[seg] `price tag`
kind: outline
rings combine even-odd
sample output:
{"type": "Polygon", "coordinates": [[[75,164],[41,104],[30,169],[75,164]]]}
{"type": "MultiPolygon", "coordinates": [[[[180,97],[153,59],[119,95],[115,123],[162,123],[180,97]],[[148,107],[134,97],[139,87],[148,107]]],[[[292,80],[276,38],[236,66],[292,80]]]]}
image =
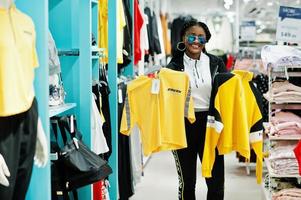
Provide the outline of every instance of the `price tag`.
{"type": "Polygon", "coordinates": [[[119,104],[123,103],[123,98],[122,91],[119,87],[118,92],[118,103],[121,103],[119,104]]]}
{"type": "Polygon", "coordinates": [[[160,86],[160,80],[158,79],[154,79],[152,80],[152,84],[151,93],[154,94],[159,94],[160,86]]]}
{"type": "Polygon", "coordinates": [[[72,114],[70,117],[70,133],[74,133],[74,118],[72,114]]]}
{"type": "Polygon", "coordinates": [[[277,25],[276,36],[276,40],[286,42],[294,42],[296,43],[301,42],[301,8],[289,7],[284,6],[280,6],[279,13],[279,15],[277,25]]]}

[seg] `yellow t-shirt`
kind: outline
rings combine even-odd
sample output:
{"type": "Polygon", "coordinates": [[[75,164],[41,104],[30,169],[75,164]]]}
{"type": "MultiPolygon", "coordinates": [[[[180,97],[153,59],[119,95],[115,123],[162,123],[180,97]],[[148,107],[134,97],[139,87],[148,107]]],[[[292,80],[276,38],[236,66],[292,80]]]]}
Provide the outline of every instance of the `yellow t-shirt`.
{"type": "Polygon", "coordinates": [[[119,0],[117,6],[118,17],[117,26],[117,61],[120,64],[124,63],[123,62],[123,48],[124,38],[124,34],[123,30],[126,25],[126,23],[124,11],[123,4],[122,0],[119,0]]]}
{"type": "MultiPolygon", "coordinates": [[[[104,48],[104,52],[105,56],[102,59],[103,62],[108,63],[108,0],[99,0],[98,19],[99,17],[98,23],[99,21],[98,30],[98,44],[99,48],[104,48]]],[[[123,4],[121,0],[118,0],[117,3],[117,62],[121,64],[122,62],[123,64],[123,39],[124,35],[123,30],[126,24],[124,12],[123,4]]]]}
{"type": "Polygon", "coordinates": [[[150,78],[146,76],[140,76],[128,84],[120,131],[122,133],[128,136],[136,123],[141,131],[141,136],[144,154],[148,155],[154,152],[178,149],[187,147],[185,129],[184,117],[187,117],[192,124],[195,120],[193,101],[190,94],[189,78],[187,74],[183,72],[180,72],[163,68],[157,76],[160,82],[158,94],[153,94],[151,91],[154,78],[150,78]]]}
{"type": "Polygon", "coordinates": [[[108,63],[108,0],[99,0],[98,9],[98,44],[99,48],[104,48],[104,57],[102,58],[102,62],[108,63]]]}
{"type": "Polygon", "coordinates": [[[11,8],[7,9],[0,8],[0,116],[9,116],[21,113],[27,111],[31,106],[34,96],[34,90],[33,86],[34,76],[34,68],[38,66],[38,62],[35,45],[36,35],[34,25],[30,17],[19,11],[14,4],[11,8]]]}

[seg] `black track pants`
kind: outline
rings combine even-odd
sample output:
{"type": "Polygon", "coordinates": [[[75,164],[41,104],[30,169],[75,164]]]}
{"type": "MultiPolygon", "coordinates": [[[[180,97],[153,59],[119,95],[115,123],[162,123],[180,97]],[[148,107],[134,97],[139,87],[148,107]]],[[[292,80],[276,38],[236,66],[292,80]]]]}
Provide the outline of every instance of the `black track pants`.
{"type": "MultiPolygon", "coordinates": [[[[197,156],[202,162],[203,151],[204,147],[207,117],[208,112],[195,112],[196,118],[196,122],[192,124],[185,118],[185,123],[187,143],[188,147],[180,150],[172,151],[176,162],[179,180],[179,191],[178,195],[180,200],[196,200],[195,191],[197,168],[197,156]]],[[[206,182],[208,190],[207,195],[207,200],[223,200],[224,196],[224,157],[217,154],[217,149],[216,151],[216,157],[212,172],[212,178],[206,178],[206,182]]]]}

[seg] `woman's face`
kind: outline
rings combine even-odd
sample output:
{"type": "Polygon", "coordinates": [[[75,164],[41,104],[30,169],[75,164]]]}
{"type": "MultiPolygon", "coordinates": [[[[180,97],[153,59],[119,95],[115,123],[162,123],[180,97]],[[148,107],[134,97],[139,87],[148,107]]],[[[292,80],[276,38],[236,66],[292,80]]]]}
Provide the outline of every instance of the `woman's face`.
{"type": "Polygon", "coordinates": [[[184,41],[186,48],[186,53],[194,57],[198,57],[201,53],[203,48],[204,48],[204,44],[202,44],[202,39],[206,39],[206,37],[204,29],[201,27],[196,25],[191,27],[186,31],[186,33],[184,37],[184,41]]]}

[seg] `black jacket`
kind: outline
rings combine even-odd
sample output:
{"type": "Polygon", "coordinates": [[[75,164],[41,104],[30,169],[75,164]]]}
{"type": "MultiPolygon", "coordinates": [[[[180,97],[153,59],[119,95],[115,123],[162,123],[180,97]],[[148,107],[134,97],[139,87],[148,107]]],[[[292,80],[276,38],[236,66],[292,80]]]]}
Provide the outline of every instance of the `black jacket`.
{"type": "MultiPolygon", "coordinates": [[[[210,69],[212,79],[212,83],[213,82],[215,75],[219,73],[227,72],[225,65],[221,59],[216,56],[213,55],[208,53],[204,53],[209,57],[210,69]]],[[[167,68],[178,71],[184,71],[184,62],[183,60],[184,52],[177,51],[174,55],[170,62],[167,66],[167,68]]]]}

